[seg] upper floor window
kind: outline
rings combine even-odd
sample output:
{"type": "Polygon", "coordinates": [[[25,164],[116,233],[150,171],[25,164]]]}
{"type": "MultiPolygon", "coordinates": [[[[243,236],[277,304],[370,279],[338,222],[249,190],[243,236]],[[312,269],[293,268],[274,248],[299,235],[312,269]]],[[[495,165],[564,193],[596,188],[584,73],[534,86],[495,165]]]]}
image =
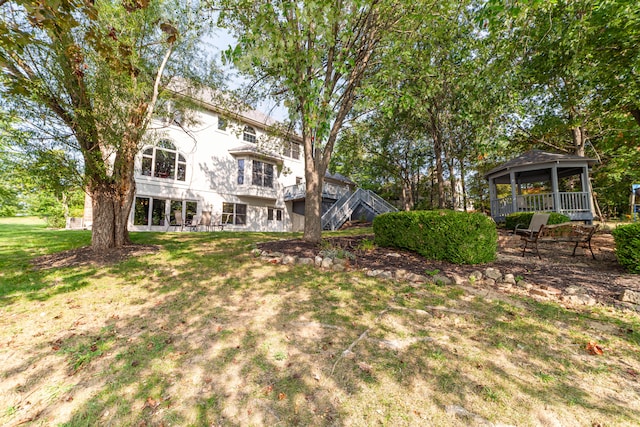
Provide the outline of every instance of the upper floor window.
{"type": "Polygon", "coordinates": [[[243,140],[247,142],[254,143],[256,142],[256,133],[254,128],[248,125],[244,127],[243,134],[243,140]]]}
{"type": "Polygon", "coordinates": [[[186,177],[186,159],[182,154],[178,153],[174,144],[168,140],[164,139],[159,141],[156,146],[147,148],[142,152],[142,175],[151,176],[159,178],[170,179],[185,181],[186,177]]]}
{"type": "Polygon", "coordinates": [[[220,116],[218,116],[218,121],[217,126],[218,130],[225,131],[226,131],[228,123],[228,121],[224,118],[220,116]]]}
{"type": "Polygon", "coordinates": [[[237,184],[242,185],[244,184],[244,179],[245,169],[244,171],[245,165],[245,160],[243,159],[238,159],[238,167],[237,184]]]}
{"type": "Polygon", "coordinates": [[[266,163],[255,160],[253,160],[252,167],[252,184],[254,185],[266,187],[273,187],[274,168],[273,164],[266,163]]]}
{"type": "Polygon", "coordinates": [[[284,155],[291,158],[296,159],[300,159],[301,147],[299,143],[290,141],[287,141],[285,144],[284,151],[284,155]]]}

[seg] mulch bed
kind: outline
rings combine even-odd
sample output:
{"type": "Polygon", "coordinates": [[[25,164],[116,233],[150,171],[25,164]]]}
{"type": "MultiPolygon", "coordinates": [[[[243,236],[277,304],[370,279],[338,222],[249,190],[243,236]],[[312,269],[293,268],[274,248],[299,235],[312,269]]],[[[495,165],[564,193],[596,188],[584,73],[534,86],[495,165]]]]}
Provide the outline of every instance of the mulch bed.
{"type": "Polygon", "coordinates": [[[607,304],[614,303],[625,288],[640,291],[640,277],[629,274],[619,265],[615,256],[615,246],[612,235],[606,232],[597,233],[591,240],[596,259],[592,260],[590,252],[579,247],[575,256],[571,256],[573,245],[566,243],[539,243],[541,259],[528,250],[524,257],[521,256],[522,248],[519,237],[511,235],[506,230],[500,230],[498,256],[495,262],[475,266],[451,264],[447,262],[427,260],[414,253],[398,249],[377,247],[366,251],[361,249],[364,239],[373,240],[373,235],[366,235],[342,237],[331,237],[323,239],[323,246],[303,241],[299,239],[266,242],[258,245],[260,249],[270,252],[280,252],[286,255],[313,258],[328,246],[346,250],[356,255],[356,260],[350,264],[355,268],[393,271],[400,269],[424,275],[437,270],[444,275],[454,273],[464,277],[475,271],[483,271],[488,267],[498,268],[503,274],[510,273],[521,277],[528,282],[540,286],[549,286],[562,290],[572,286],[577,286],[585,290],[599,302],[607,304]]]}
{"type": "Polygon", "coordinates": [[[84,266],[88,265],[99,266],[111,265],[125,260],[131,257],[140,256],[159,251],[159,247],[152,245],[136,245],[132,244],[121,247],[98,251],[94,251],[90,246],[41,256],[36,258],[32,261],[32,265],[35,269],[40,270],[55,268],[61,268],[75,266],[84,266]]]}

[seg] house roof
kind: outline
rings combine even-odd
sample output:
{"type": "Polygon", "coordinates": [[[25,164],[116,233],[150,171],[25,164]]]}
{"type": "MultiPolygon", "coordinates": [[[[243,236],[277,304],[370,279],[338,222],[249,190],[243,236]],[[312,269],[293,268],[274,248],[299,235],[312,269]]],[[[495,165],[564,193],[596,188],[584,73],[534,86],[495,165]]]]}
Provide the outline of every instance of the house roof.
{"type": "Polygon", "coordinates": [[[499,176],[508,172],[514,169],[529,169],[533,166],[540,166],[540,169],[556,164],[570,163],[574,164],[579,163],[585,163],[589,166],[596,164],[598,160],[575,155],[552,153],[539,150],[531,150],[494,168],[485,174],[485,180],[492,176],[499,176]]]}
{"type": "Polygon", "coordinates": [[[227,117],[264,130],[270,129],[274,130],[277,129],[288,137],[297,141],[302,141],[300,136],[284,128],[284,124],[269,116],[259,111],[252,108],[243,101],[232,94],[207,87],[200,87],[196,88],[189,85],[187,81],[180,79],[176,79],[170,86],[169,90],[177,95],[189,98],[201,106],[209,110],[220,114],[227,117]]]}
{"type": "Polygon", "coordinates": [[[325,174],[325,180],[327,179],[335,181],[352,185],[356,185],[356,183],[351,180],[343,175],[338,173],[333,173],[333,174],[328,171],[325,174]]]}

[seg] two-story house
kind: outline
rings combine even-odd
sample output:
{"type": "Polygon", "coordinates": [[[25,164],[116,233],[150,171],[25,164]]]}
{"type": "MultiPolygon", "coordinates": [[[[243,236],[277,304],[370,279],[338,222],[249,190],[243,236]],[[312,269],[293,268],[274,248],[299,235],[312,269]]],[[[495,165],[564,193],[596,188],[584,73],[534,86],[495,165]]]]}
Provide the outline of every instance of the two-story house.
{"type": "MultiPolygon", "coordinates": [[[[262,231],[301,231],[304,227],[304,210],[305,194],[303,146],[300,137],[292,133],[279,132],[280,137],[269,131],[276,121],[254,110],[236,113],[219,108],[216,104],[199,98],[197,102],[202,108],[190,112],[190,119],[184,122],[179,118],[155,123],[157,137],[154,144],[142,147],[135,162],[136,194],[128,225],[130,231],[157,231],[180,230],[209,214],[214,225],[223,225],[225,230],[262,231]]],[[[323,212],[329,212],[323,222],[324,228],[336,229],[355,212],[360,216],[363,209],[372,215],[395,209],[374,194],[356,189],[355,184],[343,176],[327,174],[323,188],[323,212]]],[[[91,226],[91,204],[87,201],[82,226],[91,226]]],[[[73,221],[72,226],[79,226],[78,221],[73,221]]]]}

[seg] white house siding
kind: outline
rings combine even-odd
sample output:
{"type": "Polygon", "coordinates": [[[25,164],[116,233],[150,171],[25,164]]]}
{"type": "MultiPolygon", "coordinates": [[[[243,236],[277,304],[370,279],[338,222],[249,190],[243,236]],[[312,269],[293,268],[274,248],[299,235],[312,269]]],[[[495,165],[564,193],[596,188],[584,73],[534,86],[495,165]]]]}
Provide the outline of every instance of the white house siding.
{"type": "MultiPolygon", "coordinates": [[[[246,225],[225,225],[224,230],[253,231],[288,231],[292,230],[291,208],[287,209],[283,197],[283,187],[296,184],[296,178],[304,178],[304,168],[302,147],[300,143],[300,156],[298,160],[282,155],[282,167],[277,166],[272,159],[261,159],[259,154],[241,150],[233,156],[229,151],[245,146],[250,148],[254,145],[244,141],[242,131],[245,123],[229,124],[227,132],[218,130],[218,114],[210,111],[201,111],[196,113],[196,125],[187,126],[183,129],[175,124],[163,127],[158,123],[159,139],[168,139],[186,159],[186,172],[184,181],[167,178],[160,178],[142,175],[142,153],[148,146],[144,147],[136,158],[135,172],[137,188],[136,198],[142,198],[181,201],[192,201],[197,203],[197,216],[203,211],[212,211],[213,223],[218,224],[222,218],[223,203],[245,204],[247,208],[246,217],[246,225]],[[254,159],[274,164],[273,188],[269,188],[251,185],[252,173],[252,163],[254,159]],[[238,185],[238,159],[245,159],[245,185],[238,185]],[[274,220],[268,220],[268,208],[281,209],[282,221],[277,221],[277,211],[274,211],[274,220]]],[[[160,225],[134,224],[135,200],[131,214],[128,228],[133,231],[163,231],[170,229],[165,219],[160,225]]],[[[268,136],[253,122],[248,124],[255,129],[259,147],[263,146],[262,139],[268,136]]],[[[165,206],[165,213],[170,214],[171,208],[165,206]]]]}

